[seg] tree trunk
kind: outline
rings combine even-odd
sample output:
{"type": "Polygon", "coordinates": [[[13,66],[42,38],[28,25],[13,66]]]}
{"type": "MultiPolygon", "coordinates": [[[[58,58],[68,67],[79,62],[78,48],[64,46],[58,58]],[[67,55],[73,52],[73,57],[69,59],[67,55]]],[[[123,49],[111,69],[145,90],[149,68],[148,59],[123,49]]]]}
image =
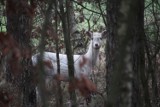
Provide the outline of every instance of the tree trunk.
{"type": "Polygon", "coordinates": [[[111,76],[113,72],[113,69],[117,59],[115,58],[115,54],[117,51],[117,37],[116,33],[117,27],[118,13],[120,1],[118,0],[119,1],[115,0],[109,0],[106,2],[107,12],[107,16],[106,18],[108,23],[107,24],[107,28],[106,28],[108,32],[106,44],[106,60],[107,58],[106,63],[106,89],[107,95],[110,93],[111,89],[110,90],[111,80],[112,76],[111,76]]]}
{"type": "MultiPolygon", "coordinates": [[[[56,51],[57,65],[57,71],[59,75],[60,73],[60,66],[59,51],[59,44],[58,46],[59,42],[59,38],[57,33],[58,27],[58,22],[59,24],[58,19],[58,12],[57,14],[58,8],[58,2],[59,1],[55,0],[54,4],[55,12],[55,29],[56,35],[57,37],[55,41],[56,43],[56,51]]],[[[61,82],[57,82],[57,86],[56,91],[57,92],[56,97],[56,106],[59,107],[63,107],[63,97],[62,93],[61,82]]]]}
{"type": "Polygon", "coordinates": [[[131,22],[132,28],[132,32],[130,33],[134,35],[133,44],[132,50],[133,50],[133,61],[134,78],[133,83],[136,83],[132,85],[136,86],[134,87],[133,88],[133,101],[132,106],[135,107],[135,106],[140,107],[144,106],[147,107],[151,107],[149,92],[148,81],[146,76],[145,67],[145,50],[144,52],[145,47],[144,40],[145,40],[144,29],[144,0],[138,1],[140,0],[134,0],[136,1],[132,4],[132,8],[133,14],[131,16],[132,24],[131,22]],[[141,97],[143,94],[143,98],[141,97]],[[144,103],[145,101],[145,105],[144,103]],[[140,88],[141,87],[143,88],[140,88]]]}
{"type": "MultiPolygon", "coordinates": [[[[16,66],[22,66],[21,69],[17,69],[20,70],[21,77],[17,77],[21,79],[17,82],[22,86],[23,98],[23,105],[24,107],[28,107],[29,104],[31,106],[29,107],[34,107],[36,104],[36,100],[35,87],[33,83],[32,85],[32,78],[31,80],[32,74],[31,55],[31,49],[30,42],[32,23],[32,12],[30,11],[31,7],[28,3],[28,0],[7,0],[6,4],[7,14],[7,32],[12,35],[15,40],[16,41],[17,41],[19,48],[22,51],[20,52],[22,60],[19,61],[19,64],[21,64],[16,66]]],[[[10,73],[13,72],[13,69],[7,69],[9,74],[10,73]]]]}
{"type": "Polygon", "coordinates": [[[129,0],[121,0],[117,1],[113,0],[108,0],[107,9],[108,33],[107,44],[106,46],[107,72],[106,80],[107,84],[107,94],[108,106],[115,107],[140,107],[142,106],[141,97],[140,84],[142,84],[144,91],[146,106],[150,106],[150,102],[149,98],[148,87],[146,81],[144,70],[145,66],[143,65],[145,64],[144,59],[144,22],[143,18],[144,18],[143,14],[144,8],[144,1],[134,0],[135,1],[129,0]]]}
{"type": "Polygon", "coordinates": [[[109,86],[107,87],[110,87],[108,91],[108,101],[107,105],[110,107],[131,107],[132,83],[132,76],[133,70],[132,72],[131,55],[131,41],[133,37],[132,35],[130,36],[128,36],[131,29],[129,27],[129,14],[130,10],[129,5],[130,1],[121,0],[119,1],[108,1],[108,6],[110,5],[112,6],[109,7],[108,14],[112,15],[112,17],[109,16],[108,22],[112,22],[109,25],[110,28],[111,26],[111,30],[108,32],[112,34],[113,37],[114,34],[114,40],[111,36],[112,39],[109,38],[109,40],[113,40],[109,42],[108,41],[109,46],[110,47],[108,48],[113,50],[111,52],[115,54],[110,54],[110,49],[108,53],[113,56],[112,57],[110,57],[114,59],[109,59],[108,63],[106,64],[111,66],[107,66],[107,71],[109,67],[109,69],[111,78],[109,82],[109,86]],[[111,42],[114,44],[110,44],[110,42],[111,42]],[[111,63],[109,62],[110,60],[111,62],[111,63]]]}
{"type": "MultiPolygon", "coordinates": [[[[70,39],[71,33],[69,29],[70,28],[69,25],[69,18],[68,14],[69,16],[69,10],[70,12],[68,5],[69,7],[68,3],[70,3],[70,1],[66,1],[66,8],[67,16],[65,13],[63,3],[64,3],[63,0],[60,0],[59,2],[61,17],[63,32],[64,37],[64,41],[66,49],[66,51],[68,62],[68,71],[70,79],[69,83],[70,81],[71,83],[74,79],[74,68],[73,53],[72,51],[70,39]]],[[[71,107],[77,107],[76,96],[75,91],[71,92],[70,93],[71,107]]]]}
{"type": "Polygon", "coordinates": [[[39,50],[40,54],[38,63],[39,67],[39,73],[38,71],[39,78],[39,82],[38,86],[40,93],[40,97],[42,105],[42,107],[48,107],[48,97],[46,93],[45,82],[45,78],[46,80],[44,70],[45,70],[44,68],[44,64],[42,58],[43,60],[43,55],[45,48],[45,42],[47,35],[47,31],[51,22],[50,23],[52,8],[53,10],[53,5],[54,1],[52,0],[47,0],[47,6],[48,6],[45,12],[45,17],[42,28],[41,37],[40,43],[39,46],[39,50]]]}
{"type": "Polygon", "coordinates": [[[77,26],[74,13],[74,6],[72,1],[68,1],[67,5],[68,9],[68,17],[69,27],[68,25],[70,33],[72,41],[71,40],[72,46],[71,48],[73,49],[73,53],[80,53],[81,51],[80,47],[81,48],[80,46],[79,46],[81,42],[83,37],[82,38],[77,28],[77,26]]]}

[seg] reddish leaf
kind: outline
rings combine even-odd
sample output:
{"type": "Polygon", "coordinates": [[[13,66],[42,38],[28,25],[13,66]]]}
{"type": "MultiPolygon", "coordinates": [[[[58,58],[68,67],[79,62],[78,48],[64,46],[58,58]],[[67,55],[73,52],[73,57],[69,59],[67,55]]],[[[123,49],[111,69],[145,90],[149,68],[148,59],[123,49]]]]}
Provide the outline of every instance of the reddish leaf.
{"type": "Polygon", "coordinates": [[[60,74],[58,74],[53,77],[58,81],[67,81],[65,77],[62,75],[60,74]]]}
{"type": "Polygon", "coordinates": [[[45,61],[43,61],[44,65],[45,66],[46,66],[51,69],[53,69],[53,66],[51,61],[49,60],[45,61]]]}
{"type": "Polygon", "coordinates": [[[81,4],[83,3],[83,0],[77,0],[78,3],[81,4]]]}
{"type": "Polygon", "coordinates": [[[12,17],[16,15],[17,13],[17,15],[20,14],[24,14],[30,17],[32,17],[34,14],[34,9],[36,8],[32,8],[33,5],[30,6],[27,1],[25,1],[21,0],[17,2],[16,0],[7,0],[6,5],[6,10],[7,16],[12,16],[12,17]]]}
{"type": "Polygon", "coordinates": [[[84,22],[84,16],[82,15],[78,17],[80,18],[79,19],[80,23],[84,22]]]}
{"type": "Polygon", "coordinates": [[[21,70],[22,68],[20,62],[21,56],[21,52],[19,48],[17,43],[16,42],[10,34],[4,33],[1,32],[0,35],[0,46],[2,57],[6,57],[4,56],[9,55],[8,60],[7,60],[11,70],[13,73],[14,74],[18,74],[21,70]]]}
{"type": "Polygon", "coordinates": [[[24,49],[22,52],[22,56],[27,59],[30,59],[32,55],[31,52],[32,51],[28,48],[24,49]]]}
{"type": "Polygon", "coordinates": [[[89,78],[83,75],[82,74],[80,79],[76,78],[75,77],[74,81],[72,81],[69,85],[68,90],[70,91],[74,91],[72,90],[78,89],[80,91],[81,95],[85,97],[86,98],[92,93],[96,93],[97,91],[96,85],[90,80],[88,79],[89,78]]]}
{"type": "Polygon", "coordinates": [[[59,46],[59,49],[63,49],[64,47],[63,43],[62,45],[61,43],[59,46]]]}
{"type": "Polygon", "coordinates": [[[13,98],[11,95],[8,95],[10,94],[4,91],[0,91],[0,103],[1,107],[9,107],[9,104],[12,102],[13,98]]]}

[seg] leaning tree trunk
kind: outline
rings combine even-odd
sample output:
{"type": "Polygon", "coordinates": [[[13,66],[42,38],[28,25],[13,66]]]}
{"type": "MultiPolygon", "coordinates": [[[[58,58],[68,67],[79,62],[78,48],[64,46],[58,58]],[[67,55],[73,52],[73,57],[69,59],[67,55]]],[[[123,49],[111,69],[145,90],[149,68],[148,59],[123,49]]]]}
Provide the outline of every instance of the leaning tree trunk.
{"type": "MultiPolygon", "coordinates": [[[[32,23],[32,15],[31,6],[27,3],[30,1],[26,0],[7,0],[6,4],[7,14],[7,32],[12,35],[15,40],[18,44],[20,51],[21,56],[17,57],[21,59],[22,60],[18,60],[18,61],[20,65],[16,65],[16,66],[20,66],[23,69],[16,69],[20,71],[18,75],[19,80],[18,83],[20,87],[22,87],[21,89],[23,93],[23,107],[28,107],[28,105],[35,106],[36,102],[35,88],[34,85],[31,80],[32,75],[31,54],[31,49],[30,42],[32,23]]],[[[13,73],[11,72],[15,69],[12,69],[7,68],[8,73],[13,73]]]]}

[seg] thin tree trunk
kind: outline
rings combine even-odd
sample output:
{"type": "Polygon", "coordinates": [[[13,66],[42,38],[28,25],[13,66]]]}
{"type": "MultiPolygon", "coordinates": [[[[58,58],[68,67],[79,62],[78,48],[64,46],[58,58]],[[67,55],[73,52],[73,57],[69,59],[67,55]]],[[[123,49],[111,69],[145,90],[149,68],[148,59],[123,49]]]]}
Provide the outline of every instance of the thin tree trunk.
{"type": "MultiPolygon", "coordinates": [[[[56,36],[57,36],[55,41],[56,43],[56,51],[57,65],[57,71],[59,75],[60,73],[60,66],[59,51],[59,44],[58,46],[59,42],[59,39],[57,33],[58,23],[58,19],[57,21],[58,15],[57,13],[58,9],[57,11],[58,7],[57,4],[58,4],[57,0],[55,0],[54,4],[55,10],[55,18],[56,16],[55,21],[55,28],[56,36]]],[[[63,98],[61,86],[61,82],[57,82],[57,88],[55,89],[57,89],[56,93],[57,92],[56,98],[57,102],[56,100],[56,106],[59,107],[63,107],[63,98]]]]}
{"type": "MultiPolygon", "coordinates": [[[[69,23],[69,15],[68,17],[69,13],[69,9],[68,8],[70,7],[66,7],[67,17],[65,14],[63,3],[64,3],[63,0],[60,0],[59,2],[61,15],[62,25],[64,38],[65,48],[66,46],[66,51],[68,62],[68,68],[70,80],[70,82],[72,82],[74,78],[74,67],[73,54],[71,46],[70,38],[69,23]]],[[[77,107],[76,96],[75,91],[71,92],[70,93],[71,107],[77,107]]],[[[68,2],[70,1],[66,1],[66,6],[68,6],[68,2]]]]}
{"type": "Polygon", "coordinates": [[[43,62],[42,58],[43,60],[43,55],[45,47],[46,32],[50,24],[51,12],[52,12],[53,4],[53,0],[49,0],[47,1],[48,5],[48,6],[45,13],[45,17],[44,22],[42,27],[41,38],[39,46],[40,57],[39,58],[39,64],[38,62],[39,66],[39,74],[38,72],[39,76],[39,87],[38,85],[40,93],[40,94],[42,105],[42,107],[48,107],[48,102],[47,104],[48,98],[48,96],[44,93],[46,93],[45,82],[44,67],[43,62]]]}
{"type": "Polygon", "coordinates": [[[78,45],[80,44],[78,44],[81,39],[82,41],[82,38],[80,34],[79,35],[79,31],[78,31],[76,22],[74,12],[74,6],[72,1],[68,1],[66,5],[67,5],[68,9],[68,20],[69,24],[68,25],[71,37],[72,37],[72,42],[71,40],[72,44],[72,47],[70,48],[72,48],[74,52],[73,53],[76,51],[76,52],[81,50],[78,48],[78,45]],[[78,39],[80,40],[77,40],[78,39]]]}

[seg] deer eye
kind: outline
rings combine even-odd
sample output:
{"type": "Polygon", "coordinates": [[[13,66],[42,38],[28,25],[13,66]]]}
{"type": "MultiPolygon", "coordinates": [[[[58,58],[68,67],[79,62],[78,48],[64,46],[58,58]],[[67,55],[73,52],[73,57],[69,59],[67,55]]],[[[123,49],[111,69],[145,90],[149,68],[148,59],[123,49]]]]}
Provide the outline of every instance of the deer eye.
{"type": "Polygon", "coordinates": [[[93,40],[93,38],[90,39],[93,40]]]}
{"type": "Polygon", "coordinates": [[[102,40],[102,37],[99,39],[102,40]]]}

